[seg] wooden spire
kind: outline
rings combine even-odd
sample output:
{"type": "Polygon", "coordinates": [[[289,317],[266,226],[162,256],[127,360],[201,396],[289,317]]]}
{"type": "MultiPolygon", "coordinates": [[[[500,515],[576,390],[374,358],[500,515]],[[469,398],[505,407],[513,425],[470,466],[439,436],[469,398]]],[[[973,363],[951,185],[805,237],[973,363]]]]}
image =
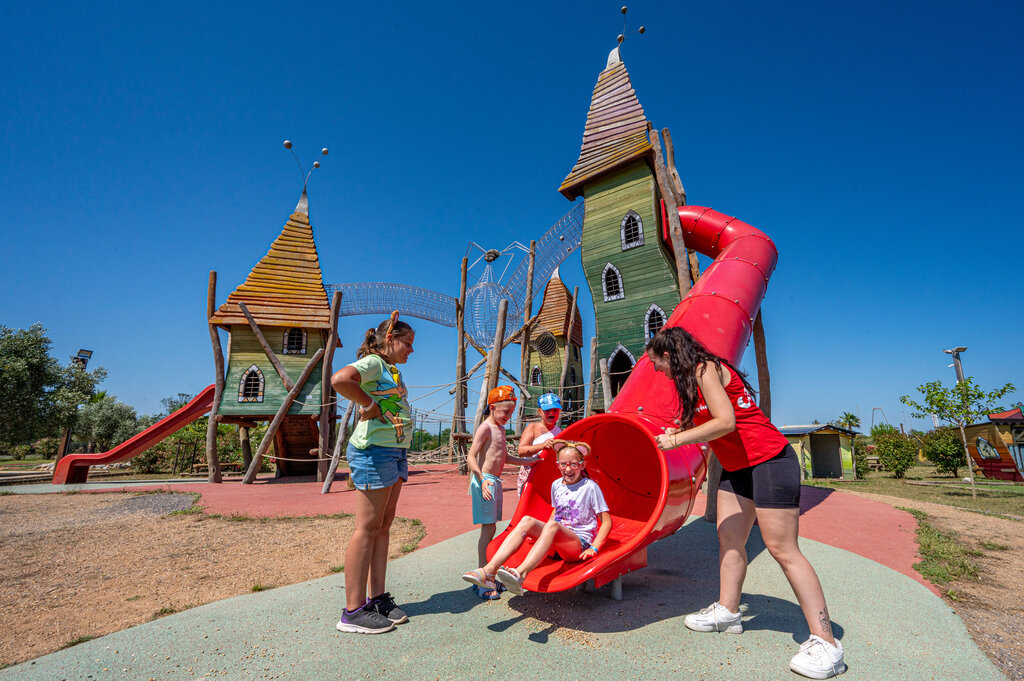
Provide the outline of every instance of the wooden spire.
{"type": "Polygon", "coordinates": [[[570,325],[572,295],[560,278],[557,267],[545,288],[541,307],[538,316],[538,324],[539,330],[548,331],[554,335],[563,337],[568,336],[571,325],[572,331],[571,343],[581,347],[583,340],[582,331],[582,321],[578,306],[575,310],[575,323],[570,325]]]}
{"type": "Polygon", "coordinates": [[[628,73],[616,47],[609,55],[606,67],[599,75],[593,94],[585,129],[579,158],[559,189],[568,199],[573,200],[582,194],[582,186],[587,182],[625,163],[649,153],[652,147],[647,134],[647,121],[642,107],[637,98],[628,73]]]}
{"type": "Polygon", "coordinates": [[[268,326],[331,329],[330,310],[308,212],[308,199],[304,188],[299,202],[268,252],[252,269],[244,283],[229,295],[226,301],[210,319],[211,323],[220,325],[249,324],[237,303],[243,302],[259,325],[268,326]]]}

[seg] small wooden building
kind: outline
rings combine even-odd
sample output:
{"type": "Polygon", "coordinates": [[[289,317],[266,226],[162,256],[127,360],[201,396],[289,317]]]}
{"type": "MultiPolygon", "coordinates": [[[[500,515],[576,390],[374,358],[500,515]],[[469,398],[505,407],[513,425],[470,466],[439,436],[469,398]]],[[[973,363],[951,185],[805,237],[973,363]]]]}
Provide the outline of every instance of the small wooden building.
{"type": "MultiPolygon", "coordinates": [[[[308,199],[304,189],[300,201],[266,254],[252,269],[245,281],[229,295],[209,321],[228,332],[225,388],[217,411],[220,421],[248,427],[258,422],[271,420],[282,406],[290,388],[281,377],[238,304],[244,303],[284,372],[294,384],[317,349],[326,348],[331,324],[330,310],[308,212],[308,199]]],[[[322,384],[322,364],[318,364],[303,385],[274,436],[278,475],[308,475],[317,473],[318,422],[323,396],[331,390],[322,384]]],[[[328,350],[324,358],[334,353],[328,350]]]]}
{"type": "Polygon", "coordinates": [[[1005,412],[989,414],[987,422],[966,426],[964,431],[967,441],[968,450],[976,467],[981,469],[987,478],[1020,482],[1024,482],[1024,414],[1019,403],[1015,408],[1005,412]]]}
{"type": "MultiPolygon", "coordinates": [[[[558,190],[570,200],[584,196],[585,214],[581,249],[583,266],[594,303],[598,358],[607,358],[613,398],[644,352],[648,341],[664,324],[681,298],[674,259],[662,237],[660,195],[653,168],[653,148],[648,135],[648,124],[617,46],[609,55],[605,69],[598,76],[586,122],[580,156],[558,190]]],[[[599,412],[604,402],[600,373],[596,370],[591,378],[591,402],[599,412]]]]}
{"type": "Polygon", "coordinates": [[[583,418],[584,396],[582,354],[582,320],[578,305],[575,314],[575,320],[572,324],[572,338],[568,336],[569,332],[572,295],[560,278],[557,267],[545,288],[536,326],[536,333],[530,340],[528,381],[533,394],[526,403],[524,413],[529,417],[535,412],[539,395],[548,392],[559,393],[566,352],[570,353],[565,392],[561,394],[563,409],[563,426],[583,418]]]}
{"type": "Polygon", "coordinates": [[[843,427],[829,424],[814,424],[809,425],[783,426],[779,428],[796,451],[801,464],[803,478],[830,478],[851,480],[856,478],[855,461],[853,455],[853,439],[857,432],[843,427]]]}

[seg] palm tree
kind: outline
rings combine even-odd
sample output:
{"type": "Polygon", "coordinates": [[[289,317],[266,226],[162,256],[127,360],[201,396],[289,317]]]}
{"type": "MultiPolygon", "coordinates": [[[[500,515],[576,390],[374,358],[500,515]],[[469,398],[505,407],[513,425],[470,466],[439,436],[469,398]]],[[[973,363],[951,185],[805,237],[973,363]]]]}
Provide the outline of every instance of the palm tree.
{"type": "Polygon", "coordinates": [[[834,425],[846,428],[852,430],[859,428],[861,424],[860,418],[856,415],[850,412],[843,412],[841,416],[832,422],[834,425]]]}

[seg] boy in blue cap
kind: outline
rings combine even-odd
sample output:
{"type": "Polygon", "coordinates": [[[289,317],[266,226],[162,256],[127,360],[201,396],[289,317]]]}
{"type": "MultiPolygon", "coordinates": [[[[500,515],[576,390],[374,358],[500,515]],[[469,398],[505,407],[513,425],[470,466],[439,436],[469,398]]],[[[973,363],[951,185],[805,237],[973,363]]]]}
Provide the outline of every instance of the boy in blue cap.
{"type": "MultiPolygon", "coordinates": [[[[546,448],[551,448],[549,441],[561,434],[561,428],[557,425],[559,420],[562,408],[560,400],[556,394],[550,392],[542,395],[538,398],[538,409],[539,421],[528,424],[522,433],[517,453],[522,457],[537,455],[546,448]]],[[[520,498],[530,473],[532,466],[521,466],[517,480],[517,491],[520,498]]]]}

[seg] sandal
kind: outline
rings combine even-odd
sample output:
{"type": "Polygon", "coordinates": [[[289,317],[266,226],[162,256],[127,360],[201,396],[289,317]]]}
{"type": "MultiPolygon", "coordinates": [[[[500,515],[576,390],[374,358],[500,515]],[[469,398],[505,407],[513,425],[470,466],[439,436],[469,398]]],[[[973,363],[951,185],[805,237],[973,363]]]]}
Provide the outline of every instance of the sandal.
{"type": "Polygon", "coordinates": [[[493,579],[488,580],[486,575],[482,568],[478,568],[465,573],[462,577],[465,581],[470,582],[474,587],[474,593],[481,598],[487,600],[494,600],[500,598],[499,592],[493,579]]]}
{"type": "Polygon", "coordinates": [[[523,579],[518,572],[516,568],[502,567],[497,571],[496,576],[497,580],[507,588],[512,593],[519,596],[524,596],[523,579]]]}

